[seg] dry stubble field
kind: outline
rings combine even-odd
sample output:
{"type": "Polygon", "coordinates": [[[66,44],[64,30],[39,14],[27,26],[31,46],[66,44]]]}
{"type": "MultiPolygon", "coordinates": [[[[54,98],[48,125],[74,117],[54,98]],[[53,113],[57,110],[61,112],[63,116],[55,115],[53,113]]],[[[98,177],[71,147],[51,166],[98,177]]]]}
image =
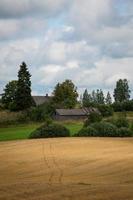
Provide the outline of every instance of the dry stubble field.
{"type": "Polygon", "coordinates": [[[60,139],[29,140],[6,142],[0,142],[0,200],[63,200],[67,199],[78,200],[133,200],[133,139],[103,138],[58,138],[60,139]]]}

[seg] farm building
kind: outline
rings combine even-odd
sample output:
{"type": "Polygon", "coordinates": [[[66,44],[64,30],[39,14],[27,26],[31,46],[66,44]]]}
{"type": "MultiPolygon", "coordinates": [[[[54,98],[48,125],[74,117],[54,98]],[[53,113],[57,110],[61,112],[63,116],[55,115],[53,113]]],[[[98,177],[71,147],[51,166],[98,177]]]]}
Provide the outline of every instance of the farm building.
{"type": "Polygon", "coordinates": [[[36,106],[41,105],[44,103],[49,102],[50,101],[52,97],[50,95],[49,97],[47,93],[45,96],[32,96],[36,106]]]}
{"type": "Polygon", "coordinates": [[[95,108],[82,108],[80,109],[56,109],[54,117],[55,120],[81,120],[81,119],[83,120],[87,118],[91,112],[100,112],[95,108]]]}

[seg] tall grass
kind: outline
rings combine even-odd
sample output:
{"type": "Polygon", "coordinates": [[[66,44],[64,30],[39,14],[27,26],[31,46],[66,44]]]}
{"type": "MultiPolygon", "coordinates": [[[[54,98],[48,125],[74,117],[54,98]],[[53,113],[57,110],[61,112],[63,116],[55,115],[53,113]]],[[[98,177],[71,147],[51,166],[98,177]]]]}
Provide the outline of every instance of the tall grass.
{"type": "Polygon", "coordinates": [[[0,127],[6,126],[14,124],[18,124],[22,122],[26,122],[25,114],[22,112],[12,112],[8,111],[4,110],[6,111],[0,111],[0,127]]]}

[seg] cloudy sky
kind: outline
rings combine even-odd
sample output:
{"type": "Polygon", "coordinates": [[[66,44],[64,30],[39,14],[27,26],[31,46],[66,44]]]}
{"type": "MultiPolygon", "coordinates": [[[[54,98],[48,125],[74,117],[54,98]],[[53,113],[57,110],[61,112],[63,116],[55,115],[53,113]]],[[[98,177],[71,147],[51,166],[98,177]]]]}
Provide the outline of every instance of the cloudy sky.
{"type": "Polygon", "coordinates": [[[57,82],[63,81],[65,79],[72,79],[77,86],[80,93],[85,87],[90,91],[97,88],[103,88],[104,91],[113,90],[116,80],[120,78],[126,78],[130,81],[130,85],[133,86],[133,4],[133,0],[20,0],[0,0],[0,92],[2,92],[4,85],[9,81],[17,78],[17,72],[22,61],[26,62],[32,75],[32,95],[50,93],[57,82]]]}

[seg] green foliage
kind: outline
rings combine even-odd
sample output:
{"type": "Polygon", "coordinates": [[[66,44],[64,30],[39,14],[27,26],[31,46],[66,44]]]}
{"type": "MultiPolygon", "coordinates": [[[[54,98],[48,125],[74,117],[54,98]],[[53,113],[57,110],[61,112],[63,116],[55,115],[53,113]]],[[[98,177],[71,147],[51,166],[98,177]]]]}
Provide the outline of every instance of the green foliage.
{"type": "Polygon", "coordinates": [[[98,134],[97,136],[104,137],[116,137],[117,135],[117,127],[114,125],[110,123],[106,122],[102,122],[98,123],[90,124],[92,125],[90,126],[97,130],[98,134]]]}
{"type": "Polygon", "coordinates": [[[130,96],[130,92],[131,92],[129,89],[129,87],[127,79],[122,79],[124,80],[120,79],[119,79],[116,84],[116,88],[114,90],[114,96],[115,102],[123,102],[129,100],[130,96]]]}
{"type": "Polygon", "coordinates": [[[82,103],[84,107],[88,107],[92,105],[92,98],[90,94],[88,94],[88,92],[86,88],[83,94],[83,96],[82,103]]]}
{"type": "Polygon", "coordinates": [[[53,100],[56,105],[56,107],[63,108],[71,108],[75,107],[75,106],[77,102],[78,92],[77,94],[77,89],[74,84],[71,80],[66,80],[62,83],[58,83],[55,87],[53,94],[54,95],[53,100]]]}
{"type": "Polygon", "coordinates": [[[133,111],[133,100],[127,100],[129,101],[119,102],[114,102],[112,105],[113,108],[115,112],[131,111],[133,111]]]}
{"type": "Polygon", "coordinates": [[[120,137],[129,137],[133,136],[133,132],[128,128],[124,127],[122,127],[118,129],[117,132],[117,136],[120,137]]]}
{"type": "Polygon", "coordinates": [[[132,132],[133,134],[133,123],[132,121],[130,128],[130,129],[132,132]]]}
{"type": "Polygon", "coordinates": [[[103,92],[100,88],[100,91],[98,88],[96,95],[97,93],[97,104],[104,104],[104,100],[105,100],[103,92]]]}
{"type": "Polygon", "coordinates": [[[112,105],[113,110],[116,112],[120,112],[124,111],[123,104],[124,103],[118,102],[114,102],[112,105]]]}
{"type": "Polygon", "coordinates": [[[100,122],[102,119],[102,117],[100,113],[96,112],[91,112],[93,113],[90,113],[87,120],[85,121],[84,126],[84,127],[88,127],[91,123],[100,122]]]}
{"type": "Polygon", "coordinates": [[[10,103],[8,109],[11,111],[16,111],[17,110],[17,106],[15,101],[14,101],[10,103]]]}
{"type": "Polygon", "coordinates": [[[127,117],[119,117],[118,119],[114,120],[114,124],[119,128],[123,127],[128,128],[129,128],[129,123],[127,119],[125,118],[127,117]]]}
{"type": "Polygon", "coordinates": [[[83,128],[76,134],[74,136],[84,137],[91,136],[97,136],[97,132],[96,129],[92,128],[94,127],[89,127],[89,126],[85,128],[83,128]]]}
{"type": "Polygon", "coordinates": [[[124,101],[122,104],[123,110],[126,111],[133,111],[133,100],[128,100],[130,101],[124,101]]]}
{"type": "Polygon", "coordinates": [[[5,87],[4,92],[2,95],[1,103],[3,104],[6,109],[10,109],[12,110],[16,109],[16,105],[15,105],[14,101],[16,97],[17,85],[17,81],[13,80],[14,81],[10,81],[5,87]]]}
{"type": "MultiPolygon", "coordinates": [[[[77,134],[74,135],[77,136],[81,137],[84,136],[90,136],[107,137],[129,137],[133,136],[133,128],[132,126],[130,130],[127,126],[123,127],[121,126],[122,124],[118,126],[120,128],[118,128],[114,125],[112,123],[106,122],[96,122],[98,123],[89,124],[91,125],[87,127],[83,127],[77,134]]],[[[123,125],[125,125],[124,122],[123,125]]]]}
{"type": "Polygon", "coordinates": [[[46,138],[61,137],[66,137],[70,136],[70,131],[65,127],[59,124],[53,123],[45,123],[45,124],[31,133],[29,137],[30,139],[35,138],[46,138]]]}
{"type": "Polygon", "coordinates": [[[18,81],[16,95],[15,101],[17,108],[15,109],[20,110],[24,110],[30,108],[33,104],[33,100],[31,94],[31,83],[30,78],[31,76],[28,70],[27,65],[23,62],[18,73],[18,81]]]}
{"type": "Polygon", "coordinates": [[[52,117],[53,114],[55,109],[54,108],[54,107],[51,103],[47,102],[43,104],[36,107],[31,108],[28,112],[27,114],[28,114],[30,120],[32,121],[36,121],[40,122],[39,121],[41,122],[47,119],[48,118],[52,117]]]}
{"type": "Polygon", "coordinates": [[[112,103],[112,99],[110,93],[108,91],[105,101],[107,105],[111,105],[112,103]]]}
{"type": "Polygon", "coordinates": [[[82,103],[84,107],[96,106],[96,105],[100,104],[104,104],[105,102],[105,98],[102,90],[97,89],[97,91],[93,90],[91,94],[88,94],[88,93],[87,89],[86,89],[83,94],[83,101],[82,99],[83,102],[82,103]]]}
{"type": "Polygon", "coordinates": [[[110,105],[106,105],[102,104],[104,105],[97,105],[98,110],[99,110],[103,117],[106,117],[114,115],[113,114],[113,109],[110,105]]]}

